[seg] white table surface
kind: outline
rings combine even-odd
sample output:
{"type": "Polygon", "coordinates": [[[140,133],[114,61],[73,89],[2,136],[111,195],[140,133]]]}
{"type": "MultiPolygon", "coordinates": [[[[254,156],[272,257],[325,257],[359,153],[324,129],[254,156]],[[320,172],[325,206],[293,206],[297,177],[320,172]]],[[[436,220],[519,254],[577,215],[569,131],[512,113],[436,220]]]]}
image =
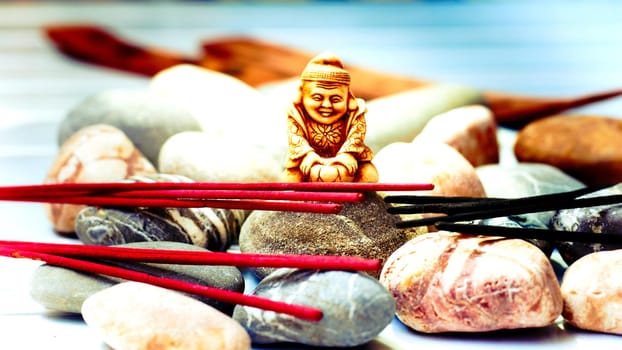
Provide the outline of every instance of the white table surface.
{"type": "MultiPolygon", "coordinates": [[[[20,2],[0,4],[0,185],[41,183],[57,149],[56,127],[67,111],[86,97],[108,89],[147,87],[148,80],[143,77],[75,62],[59,54],[44,37],[40,29],[45,24],[65,22],[91,22],[106,26],[128,39],[192,54],[198,53],[200,41],[231,35],[250,36],[314,52],[329,50],[338,54],[348,63],[429,80],[461,83],[483,89],[542,96],[569,96],[622,87],[622,2],[606,1],[577,2],[495,1],[407,2],[386,5],[370,2],[351,2],[347,4],[319,4],[304,2],[294,5],[245,3],[161,2],[97,2],[90,4],[20,2]]],[[[99,338],[78,317],[49,312],[29,298],[30,275],[38,262],[0,258],[0,349],[106,349],[99,338]]],[[[570,329],[562,323],[541,329],[470,335],[422,335],[408,329],[396,320],[374,341],[361,349],[459,348],[532,349],[554,349],[610,348],[622,343],[620,337],[586,332],[570,329]]],[[[40,205],[0,202],[0,239],[64,241],[53,233],[40,205]]],[[[616,117],[622,116],[622,98],[571,111],[616,117]]]]}

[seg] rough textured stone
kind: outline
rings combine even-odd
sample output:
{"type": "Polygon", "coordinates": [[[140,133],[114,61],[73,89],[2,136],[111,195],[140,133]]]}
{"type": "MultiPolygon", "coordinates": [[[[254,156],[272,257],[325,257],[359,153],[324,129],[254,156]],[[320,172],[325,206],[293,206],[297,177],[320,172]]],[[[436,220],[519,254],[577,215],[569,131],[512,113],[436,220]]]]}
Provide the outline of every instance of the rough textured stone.
{"type": "MultiPolygon", "coordinates": [[[[582,183],[556,168],[547,164],[537,163],[519,163],[510,165],[488,165],[477,167],[476,171],[486,191],[488,197],[503,198],[517,198],[564,192],[579,189],[585,187],[582,183]]],[[[481,220],[483,224],[503,226],[548,229],[552,228],[551,219],[556,211],[542,212],[481,220]]],[[[528,241],[542,249],[547,256],[551,254],[554,248],[553,243],[549,241],[530,239],[528,241]]]]}
{"type": "MultiPolygon", "coordinates": [[[[368,111],[366,118],[367,126],[366,144],[375,152],[394,142],[409,142],[418,134],[433,117],[458,107],[483,103],[483,98],[479,90],[463,86],[446,84],[436,84],[407,91],[367,101],[368,111]]],[[[355,81],[352,89],[356,90],[355,81]]]]}
{"type": "MultiPolygon", "coordinates": [[[[45,183],[74,183],[97,182],[113,182],[123,180],[133,175],[155,173],[155,168],[132,143],[122,131],[111,126],[98,124],[86,127],[73,134],[61,147],[45,179],[45,183]]],[[[75,218],[79,211],[85,207],[83,205],[61,204],[50,204],[45,206],[49,217],[55,229],[61,234],[74,233],[75,218]]]]}
{"type": "MultiPolygon", "coordinates": [[[[367,193],[364,203],[346,203],[340,214],[334,215],[307,213],[260,211],[254,211],[247,219],[243,225],[240,235],[239,244],[241,251],[247,253],[279,253],[302,254],[358,256],[366,258],[385,259],[396,249],[402,245],[407,239],[404,231],[395,227],[398,218],[387,213],[385,204],[380,197],[373,193],[367,193]]],[[[257,275],[262,277],[274,270],[267,268],[257,268],[257,275]]]]}
{"type": "Polygon", "coordinates": [[[519,161],[548,163],[559,168],[563,171],[589,185],[609,184],[613,185],[622,181],[622,120],[613,118],[580,115],[572,116],[559,115],[538,120],[529,124],[519,131],[514,148],[514,153],[519,161]]]}
{"type": "MultiPolygon", "coordinates": [[[[49,309],[66,312],[79,313],[84,300],[93,294],[118,283],[119,279],[79,272],[73,270],[45,264],[37,268],[34,274],[31,286],[31,295],[35,300],[49,309]]],[[[226,290],[240,292],[244,290],[244,279],[239,269],[229,266],[158,264],[134,263],[126,262],[116,264],[122,267],[129,268],[164,277],[173,278],[226,290]]],[[[127,247],[206,251],[203,249],[192,245],[172,242],[143,242],[127,244],[119,246],[127,247]]],[[[233,311],[233,305],[202,297],[194,296],[195,298],[229,314],[233,311]]]]}
{"type": "Polygon", "coordinates": [[[276,314],[255,308],[237,306],[233,317],[248,330],[253,343],[291,342],[317,346],[336,347],[355,346],[368,342],[379,334],[392,320],[395,312],[395,300],[378,281],[362,273],[339,271],[321,271],[286,269],[279,269],[261,281],[252,294],[271,299],[320,308],[323,312],[323,318],[320,322],[307,321],[283,314],[276,314]]]}
{"type": "Polygon", "coordinates": [[[133,143],[145,156],[151,162],[156,165],[161,145],[171,136],[182,131],[200,131],[201,127],[197,120],[188,111],[153,94],[142,90],[116,89],[101,92],[87,98],[74,107],[62,121],[59,128],[59,144],[61,144],[73,134],[83,127],[95,124],[107,124],[115,127],[124,132],[133,143]]]}
{"type": "MultiPolygon", "coordinates": [[[[561,210],[556,213],[551,220],[553,228],[557,230],[584,232],[592,232],[610,235],[618,235],[622,234],[622,205],[618,204],[610,205],[561,210]]],[[[622,245],[609,243],[559,242],[557,246],[561,256],[567,264],[571,264],[581,257],[593,252],[618,249],[622,249],[622,245]]],[[[614,186],[598,191],[591,193],[579,198],[587,198],[606,195],[622,195],[622,183],[614,186]]]]}
{"type": "Polygon", "coordinates": [[[592,253],[581,258],[571,265],[565,272],[561,286],[561,290],[564,301],[563,317],[573,326],[583,329],[599,332],[622,334],[622,279],[619,274],[622,269],[622,250],[615,250],[592,253]]]}
{"type": "MultiPolygon", "coordinates": [[[[280,181],[283,164],[282,160],[276,160],[270,150],[257,146],[250,147],[241,139],[234,135],[227,137],[218,137],[202,132],[184,132],[171,137],[162,147],[159,160],[160,172],[183,175],[199,182],[273,182],[280,181]]],[[[286,139],[285,134],[282,139],[286,139]]]]}
{"type": "MultiPolygon", "coordinates": [[[[76,235],[86,244],[107,245],[146,241],[172,241],[193,244],[214,251],[224,251],[237,241],[241,225],[248,213],[242,210],[235,210],[212,208],[159,208],[137,207],[130,208],[88,207],[80,211],[76,219],[76,235]]],[[[182,175],[158,174],[129,177],[127,181],[142,182],[194,182],[182,175]]]]}
{"type": "Polygon", "coordinates": [[[443,142],[451,146],[461,154],[475,167],[486,164],[493,164],[499,162],[499,143],[497,139],[497,124],[491,111],[486,107],[479,105],[472,105],[463,107],[456,108],[436,116],[429,121],[421,132],[416,138],[443,142]]]}
{"type": "Polygon", "coordinates": [[[393,253],[383,268],[380,281],[396,298],[397,317],[406,325],[418,331],[427,333],[450,332],[479,332],[506,329],[540,327],[552,324],[562,311],[562,299],[559,285],[549,260],[540,250],[525,241],[516,239],[504,239],[497,237],[465,236],[440,230],[415,238],[393,253]]]}
{"type": "Polygon", "coordinates": [[[205,304],[176,292],[143,283],[125,282],[94,294],[85,301],[82,308],[82,314],[87,325],[99,333],[106,344],[115,349],[128,349],[139,350],[162,349],[197,350],[210,349],[235,350],[250,350],[250,338],[244,329],[228,316],[205,304]]]}

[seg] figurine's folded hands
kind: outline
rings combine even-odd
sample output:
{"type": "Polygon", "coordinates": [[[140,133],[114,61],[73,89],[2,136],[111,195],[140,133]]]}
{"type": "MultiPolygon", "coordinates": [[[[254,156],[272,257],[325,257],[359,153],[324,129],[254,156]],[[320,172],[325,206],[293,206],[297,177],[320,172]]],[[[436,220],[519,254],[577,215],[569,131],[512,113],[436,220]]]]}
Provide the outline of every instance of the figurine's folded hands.
{"type": "Polygon", "coordinates": [[[339,164],[345,167],[349,175],[353,176],[358,168],[358,162],[352,154],[348,153],[339,153],[333,158],[331,160],[328,165],[335,165],[339,164]]]}
{"type": "Polygon", "coordinates": [[[308,176],[310,172],[312,167],[317,164],[322,164],[322,158],[315,152],[308,152],[304,157],[300,165],[300,169],[302,173],[306,176],[308,176]]]}

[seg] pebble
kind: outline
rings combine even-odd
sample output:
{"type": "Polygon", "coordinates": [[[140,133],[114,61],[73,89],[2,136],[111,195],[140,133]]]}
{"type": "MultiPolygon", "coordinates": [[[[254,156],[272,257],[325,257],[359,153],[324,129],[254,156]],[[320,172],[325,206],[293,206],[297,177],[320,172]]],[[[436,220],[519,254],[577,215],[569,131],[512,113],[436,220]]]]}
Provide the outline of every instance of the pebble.
{"type": "Polygon", "coordinates": [[[541,327],[552,324],[560,315],[562,310],[562,299],[559,285],[549,260],[539,249],[520,239],[501,239],[497,237],[469,236],[443,231],[418,236],[393,253],[383,268],[380,281],[396,299],[396,315],[407,326],[417,331],[427,333],[454,332],[482,332],[506,329],[541,327]]]}
{"type": "MultiPolygon", "coordinates": [[[[163,146],[160,153],[159,162],[160,172],[182,175],[199,182],[280,182],[285,159],[277,159],[271,151],[261,147],[252,147],[244,144],[244,140],[234,135],[227,137],[219,137],[203,132],[182,132],[168,139],[163,146]]],[[[283,140],[287,137],[283,131],[283,140]]]]}
{"type": "MultiPolygon", "coordinates": [[[[557,230],[584,232],[594,232],[606,235],[618,235],[622,234],[622,205],[618,204],[600,206],[560,210],[555,214],[551,220],[553,228],[557,230]]],[[[572,264],[581,257],[594,252],[618,249],[622,249],[622,245],[609,243],[558,242],[557,247],[561,256],[568,265],[572,264]]],[[[622,184],[618,184],[589,194],[579,198],[587,198],[605,195],[622,195],[622,184]]]]}
{"type": "Polygon", "coordinates": [[[392,296],[378,281],[363,273],[340,271],[327,271],[284,269],[279,269],[260,282],[252,294],[274,300],[320,308],[323,312],[323,318],[320,322],[307,321],[288,315],[242,306],[236,306],[233,317],[237,321],[248,331],[254,344],[289,342],[314,346],[333,347],[347,347],[360,345],[368,342],[377,336],[393,319],[395,310],[395,301],[392,296]]]}
{"type": "Polygon", "coordinates": [[[105,343],[115,349],[149,350],[154,349],[199,350],[209,349],[232,350],[247,350],[251,348],[249,335],[240,325],[228,316],[205,304],[176,292],[143,283],[125,282],[101,291],[89,297],[84,303],[81,311],[86,324],[100,335],[105,343]]]}
{"type": "Polygon", "coordinates": [[[443,142],[453,147],[469,161],[472,166],[476,167],[481,165],[498,163],[500,158],[499,147],[499,143],[497,139],[497,125],[491,110],[484,106],[478,105],[470,105],[472,106],[459,107],[433,117],[425,126],[416,139],[425,139],[443,142]]]}
{"type": "MultiPolygon", "coordinates": [[[[435,84],[367,101],[368,112],[366,116],[367,128],[365,143],[375,152],[394,142],[409,142],[424,129],[425,125],[435,116],[458,107],[484,103],[480,90],[464,86],[449,84],[435,84]]],[[[355,81],[352,88],[356,92],[355,81]]]]}
{"type": "MultiPolygon", "coordinates": [[[[308,213],[265,211],[253,211],[244,223],[240,232],[239,245],[240,250],[245,253],[296,254],[358,256],[368,258],[385,260],[395,250],[408,240],[404,231],[395,227],[400,218],[386,213],[387,206],[376,193],[366,193],[366,200],[361,203],[345,203],[341,212],[335,215],[308,213]]],[[[275,269],[258,267],[255,271],[260,278],[265,276],[275,269]]],[[[376,277],[379,273],[370,273],[376,277]]]]}
{"type": "Polygon", "coordinates": [[[482,197],[486,195],[484,188],[472,165],[456,150],[450,146],[439,141],[421,140],[416,140],[412,142],[396,142],[388,145],[380,150],[375,156],[373,161],[379,172],[379,182],[388,183],[431,183],[436,186],[432,191],[419,191],[412,194],[447,196],[461,196],[482,197]]]}
{"type": "Polygon", "coordinates": [[[620,274],[622,267],[622,250],[614,250],[612,251],[603,251],[592,253],[581,258],[568,267],[564,275],[561,286],[561,290],[564,301],[564,309],[562,314],[566,321],[578,328],[598,332],[622,334],[622,281],[620,274]]]}
{"type": "MultiPolygon", "coordinates": [[[[241,210],[234,210],[214,208],[161,208],[135,207],[129,208],[93,207],[89,206],[80,211],[76,219],[76,233],[79,239],[86,244],[103,245],[109,245],[145,241],[170,241],[193,244],[214,251],[226,251],[232,244],[237,243],[240,228],[248,212],[241,210]]],[[[127,181],[142,182],[194,182],[182,175],[156,174],[154,175],[132,176],[127,181]]]]}
{"type": "MultiPolygon", "coordinates": [[[[110,182],[121,181],[133,175],[156,173],[155,168],[132,143],[122,131],[112,126],[97,124],[80,129],[63,143],[46,176],[44,183],[74,183],[97,182],[110,182]]],[[[46,204],[45,207],[55,230],[62,234],[70,234],[74,232],[75,219],[79,211],[86,206],[81,205],[65,204],[46,204]]]]}
{"type": "MultiPolygon", "coordinates": [[[[517,198],[557,193],[575,190],[585,187],[582,183],[553,166],[541,163],[519,163],[507,165],[491,164],[477,167],[476,171],[484,187],[488,197],[501,198],[517,198]]],[[[556,211],[543,212],[480,220],[484,224],[501,226],[548,229],[552,228],[551,220],[556,211]]],[[[554,248],[553,242],[535,239],[527,239],[532,243],[541,248],[547,256],[551,254],[554,248]]]]}
{"type": "Polygon", "coordinates": [[[551,164],[588,185],[612,185],[622,182],[622,120],[597,116],[583,115],[559,115],[538,120],[531,123],[518,132],[514,149],[517,160],[525,162],[537,162],[551,164]]]}
{"type": "Polygon", "coordinates": [[[73,134],[84,127],[95,124],[107,124],[115,127],[124,132],[133,143],[145,156],[151,163],[157,166],[157,160],[161,145],[171,136],[182,131],[201,131],[201,126],[191,113],[176,105],[165,100],[154,94],[144,90],[130,89],[115,89],[101,92],[85,99],[72,109],[62,121],[59,127],[59,144],[63,143],[73,134]]]}
{"type": "MultiPolygon", "coordinates": [[[[89,274],[65,268],[44,264],[36,269],[31,284],[31,295],[35,301],[49,309],[59,311],[73,313],[79,313],[83,303],[88,297],[95,293],[118,283],[120,280],[99,275],[89,274]]],[[[117,265],[127,268],[136,269],[141,271],[163,277],[173,278],[231,291],[240,292],[244,290],[245,283],[241,272],[237,268],[229,266],[201,265],[155,264],[125,262],[117,265]]],[[[122,245],[118,246],[126,247],[204,251],[206,250],[192,245],[173,242],[141,242],[122,245]]],[[[228,314],[233,313],[233,305],[199,296],[192,296],[199,300],[228,314]]]]}
{"type": "MultiPolygon", "coordinates": [[[[203,132],[218,139],[233,139],[237,148],[254,147],[261,147],[273,153],[274,157],[281,159],[287,153],[286,120],[285,105],[277,105],[253,87],[229,75],[194,65],[181,64],[164,70],[155,75],[151,80],[149,90],[162,98],[186,109],[197,119],[203,132]]],[[[217,150],[224,150],[224,147],[218,147],[217,150]]]]}

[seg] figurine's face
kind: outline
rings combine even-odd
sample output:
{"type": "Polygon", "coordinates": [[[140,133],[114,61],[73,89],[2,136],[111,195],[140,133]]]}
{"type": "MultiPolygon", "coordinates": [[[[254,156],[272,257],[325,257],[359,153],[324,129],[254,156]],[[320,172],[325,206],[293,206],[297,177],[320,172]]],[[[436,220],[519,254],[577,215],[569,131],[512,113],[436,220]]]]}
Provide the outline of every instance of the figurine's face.
{"type": "Polygon", "coordinates": [[[309,116],[316,122],[324,124],[332,124],[346,114],[348,105],[348,93],[349,89],[347,85],[333,83],[319,82],[305,82],[303,86],[303,96],[302,103],[309,116]]]}

